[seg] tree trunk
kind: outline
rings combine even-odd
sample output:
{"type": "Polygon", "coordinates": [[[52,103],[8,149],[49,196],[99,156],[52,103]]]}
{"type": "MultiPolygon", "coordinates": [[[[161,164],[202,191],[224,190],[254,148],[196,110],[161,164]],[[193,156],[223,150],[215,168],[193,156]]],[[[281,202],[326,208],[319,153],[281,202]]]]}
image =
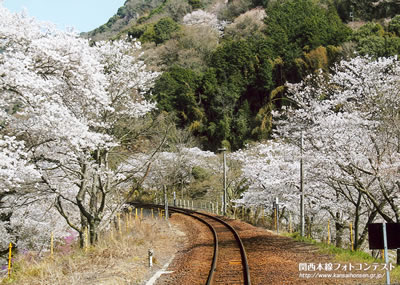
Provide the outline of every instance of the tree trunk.
{"type": "Polygon", "coordinates": [[[306,237],[312,238],[312,226],[313,218],[310,219],[310,217],[306,216],[305,221],[305,229],[306,234],[307,232],[306,237]]]}
{"type": "Polygon", "coordinates": [[[88,226],[88,221],[86,217],[81,213],[81,230],[79,231],[80,247],[82,248],[86,245],[84,244],[85,238],[85,231],[88,226]]]}
{"type": "Polygon", "coordinates": [[[359,235],[359,230],[360,212],[360,207],[362,195],[362,192],[358,192],[358,197],[357,202],[355,206],[356,210],[355,211],[354,230],[354,250],[357,250],[359,247],[360,246],[358,237],[359,235]]]}
{"type": "Polygon", "coordinates": [[[360,248],[365,241],[367,237],[368,233],[368,224],[373,222],[378,213],[375,209],[369,216],[367,222],[365,223],[364,228],[362,232],[359,236],[355,235],[355,242],[354,249],[357,250],[360,248]]]}
{"type": "Polygon", "coordinates": [[[95,219],[90,222],[90,232],[89,230],[90,238],[90,244],[93,245],[98,242],[98,228],[100,221],[97,219],[95,219]]]}
{"type": "Polygon", "coordinates": [[[340,214],[338,213],[336,213],[335,225],[336,231],[336,247],[341,248],[343,243],[343,239],[344,225],[343,223],[339,222],[340,216],[340,214]]]}
{"type": "Polygon", "coordinates": [[[79,234],[79,244],[80,248],[84,248],[84,231],[80,231],[78,232],[79,234]]]}

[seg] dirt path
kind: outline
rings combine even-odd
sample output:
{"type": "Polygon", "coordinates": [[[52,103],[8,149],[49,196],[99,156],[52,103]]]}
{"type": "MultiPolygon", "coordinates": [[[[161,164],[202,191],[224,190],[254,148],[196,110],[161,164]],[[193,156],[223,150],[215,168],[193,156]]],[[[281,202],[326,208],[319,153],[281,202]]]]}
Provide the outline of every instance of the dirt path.
{"type": "MultiPolygon", "coordinates": [[[[235,227],[241,237],[246,248],[249,264],[252,284],[258,284],[262,285],[269,284],[275,285],[300,284],[384,284],[384,278],[376,279],[380,274],[383,278],[385,272],[381,269],[382,265],[376,268],[363,264],[340,262],[335,261],[334,256],[320,254],[314,246],[295,241],[289,238],[276,235],[268,231],[237,220],[230,220],[231,225],[235,227]]],[[[212,254],[212,237],[207,228],[199,222],[195,221],[188,217],[178,214],[173,214],[170,220],[172,224],[187,234],[187,240],[182,246],[168,270],[174,271],[174,273],[162,276],[155,284],[176,284],[183,285],[204,284],[205,277],[208,272],[212,254]]]]}

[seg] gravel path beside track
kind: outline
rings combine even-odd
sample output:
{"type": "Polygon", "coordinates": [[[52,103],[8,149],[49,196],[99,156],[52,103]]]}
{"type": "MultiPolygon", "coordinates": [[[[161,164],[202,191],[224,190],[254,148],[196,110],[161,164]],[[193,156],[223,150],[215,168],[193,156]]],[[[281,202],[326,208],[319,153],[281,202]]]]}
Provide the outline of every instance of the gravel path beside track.
{"type": "MultiPolygon", "coordinates": [[[[238,220],[229,220],[230,224],[236,229],[241,237],[246,249],[249,263],[252,284],[266,285],[309,284],[384,284],[384,279],[359,278],[357,274],[380,274],[384,277],[384,270],[357,270],[356,263],[351,264],[352,269],[343,270],[343,266],[349,263],[335,261],[333,257],[319,253],[314,246],[292,240],[292,239],[276,235],[269,231],[249,225],[238,220]],[[329,271],[316,269],[298,270],[301,264],[309,265],[313,264],[317,267],[320,263],[323,266],[332,265],[334,269],[340,265],[340,270],[329,271]],[[336,274],[340,278],[327,277],[327,274],[336,274]],[[353,273],[353,277],[348,276],[353,273]]],[[[203,285],[207,275],[211,263],[213,244],[212,235],[207,227],[192,218],[174,213],[169,221],[181,231],[186,233],[187,239],[185,243],[177,253],[176,257],[168,269],[175,272],[163,275],[155,284],[193,285],[198,284],[203,285]]]]}

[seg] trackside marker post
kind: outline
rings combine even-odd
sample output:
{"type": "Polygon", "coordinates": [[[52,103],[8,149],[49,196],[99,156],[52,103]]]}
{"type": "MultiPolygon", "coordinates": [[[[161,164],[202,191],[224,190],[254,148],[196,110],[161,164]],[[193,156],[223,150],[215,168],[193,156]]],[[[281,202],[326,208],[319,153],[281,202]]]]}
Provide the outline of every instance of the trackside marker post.
{"type": "Polygon", "coordinates": [[[8,266],[8,278],[10,278],[11,274],[11,267],[12,251],[12,243],[10,243],[9,246],[9,251],[8,266]]]}
{"type": "Polygon", "coordinates": [[[51,257],[53,257],[54,247],[54,236],[53,232],[51,232],[50,245],[50,253],[51,257]]]}
{"type": "Polygon", "coordinates": [[[129,226],[132,227],[132,209],[133,211],[132,207],[129,207],[128,211],[129,209],[129,226]]]}

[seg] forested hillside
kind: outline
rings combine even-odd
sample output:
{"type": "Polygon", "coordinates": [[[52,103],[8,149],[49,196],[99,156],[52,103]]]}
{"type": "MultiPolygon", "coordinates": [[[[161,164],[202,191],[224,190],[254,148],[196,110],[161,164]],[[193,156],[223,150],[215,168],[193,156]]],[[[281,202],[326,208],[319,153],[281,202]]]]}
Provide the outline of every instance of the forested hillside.
{"type": "Polygon", "coordinates": [[[374,1],[308,0],[269,1],[265,0],[204,1],[200,0],[185,1],[181,0],[132,0],[127,2],[109,22],[88,34],[94,40],[106,37],[117,38],[127,35],[138,39],[144,44],[146,61],[164,73],[158,79],[151,93],[158,106],[158,110],[175,114],[177,126],[191,131],[207,149],[215,150],[222,145],[234,150],[243,147],[248,141],[256,141],[269,138],[272,128],[271,111],[288,103],[285,99],[285,82],[299,82],[309,74],[321,69],[327,73],[333,64],[344,58],[352,57],[356,52],[362,55],[380,56],[397,54],[400,50],[400,18],[390,21],[400,9],[400,5],[395,1],[378,2],[374,1]]]}
{"type": "MultiPolygon", "coordinates": [[[[220,201],[223,168],[216,152],[222,146],[228,148],[227,207],[231,213],[241,207],[259,207],[273,217],[273,199],[278,198],[284,204],[279,219],[287,224],[292,221],[300,230],[299,189],[304,189],[305,219],[310,236],[326,239],[324,228],[331,220],[337,246],[347,246],[344,239],[349,222],[354,226],[354,249],[363,249],[367,236],[367,224],[373,222],[400,222],[400,180],[399,176],[400,122],[400,64],[397,56],[400,52],[400,15],[396,15],[399,5],[394,2],[307,0],[263,1],[237,0],[164,0],[128,1],[107,24],[89,34],[91,40],[41,23],[24,14],[13,14],[0,4],[0,94],[0,253],[6,253],[10,241],[19,249],[38,249],[48,247],[50,232],[59,242],[68,236],[70,229],[79,234],[81,246],[85,232],[91,244],[96,244],[99,233],[107,229],[118,212],[122,211],[127,200],[138,199],[152,201],[164,197],[163,190],[171,197],[175,191],[181,199],[195,199],[205,203],[220,201]],[[203,145],[201,150],[192,135],[203,145]],[[300,167],[304,174],[300,182],[300,167]]],[[[400,265],[400,249],[396,261],[400,265]]]]}

